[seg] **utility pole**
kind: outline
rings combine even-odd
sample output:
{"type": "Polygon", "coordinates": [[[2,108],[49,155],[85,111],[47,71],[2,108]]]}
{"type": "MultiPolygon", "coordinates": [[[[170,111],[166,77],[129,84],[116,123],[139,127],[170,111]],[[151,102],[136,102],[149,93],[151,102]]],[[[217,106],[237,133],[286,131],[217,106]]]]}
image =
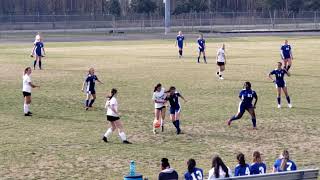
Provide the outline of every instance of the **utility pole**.
{"type": "Polygon", "coordinates": [[[165,4],[165,34],[169,33],[170,31],[170,16],[171,12],[170,7],[171,5],[170,0],[163,0],[163,1],[165,4]]]}

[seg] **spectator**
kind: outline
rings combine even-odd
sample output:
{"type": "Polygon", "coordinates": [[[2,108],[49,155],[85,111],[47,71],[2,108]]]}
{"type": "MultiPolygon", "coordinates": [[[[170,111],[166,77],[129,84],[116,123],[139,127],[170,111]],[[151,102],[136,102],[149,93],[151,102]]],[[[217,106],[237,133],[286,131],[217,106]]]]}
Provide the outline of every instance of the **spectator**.
{"type": "Polygon", "coordinates": [[[250,173],[251,175],[256,174],[265,174],[266,172],[266,164],[262,162],[262,160],[261,155],[259,151],[255,151],[253,154],[253,162],[250,167],[250,173]]]}
{"type": "Polygon", "coordinates": [[[167,158],[162,158],[161,161],[161,169],[162,171],[160,172],[158,180],[178,180],[178,173],[172,168],[170,168],[170,166],[169,162],[167,158]]]}
{"type": "Polygon", "coordinates": [[[297,170],[296,164],[292,161],[290,159],[288,150],[284,150],[280,156],[275,162],[273,168],[273,172],[291,171],[293,171],[297,170]]]}
{"type": "Polygon", "coordinates": [[[208,180],[215,180],[215,179],[231,177],[232,175],[232,173],[229,167],[227,167],[219,156],[215,156],[212,160],[212,168],[209,172],[209,175],[208,180]]]}
{"type": "Polygon", "coordinates": [[[245,161],[245,157],[243,153],[239,153],[237,156],[238,163],[239,163],[235,168],[235,176],[243,176],[250,175],[250,170],[249,166],[245,161]]]}
{"type": "Polygon", "coordinates": [[[196,167],[196,161],[193,159],[189,159],[187,163],[188,167],[188,171],[184,174],[185,180],[203,180],[203,170],[199,168],[196,167]]]}

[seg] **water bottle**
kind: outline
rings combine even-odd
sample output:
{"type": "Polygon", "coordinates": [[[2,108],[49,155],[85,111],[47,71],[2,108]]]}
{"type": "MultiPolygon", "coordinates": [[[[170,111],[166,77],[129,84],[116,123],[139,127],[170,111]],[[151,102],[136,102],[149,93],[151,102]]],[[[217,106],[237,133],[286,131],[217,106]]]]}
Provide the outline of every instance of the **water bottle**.
{"type": "Polygon", "coordinates": [[[136,172],[135,162],[132,160],[130,163],[130,175],[133,176],[137,173],[136,172]]]}

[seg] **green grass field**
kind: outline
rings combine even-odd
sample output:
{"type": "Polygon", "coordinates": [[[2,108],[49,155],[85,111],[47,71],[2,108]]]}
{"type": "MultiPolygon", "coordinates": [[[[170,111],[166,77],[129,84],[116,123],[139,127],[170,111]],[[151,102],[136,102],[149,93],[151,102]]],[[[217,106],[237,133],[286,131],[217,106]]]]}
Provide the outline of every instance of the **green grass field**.
{"type": "Polygon", "coordinates": [[[44,60],[44,71],[35,70],[32,75],[33,82],[42,88],[33,90],[31,110],[34,114],[32,118],[23,116],[22,81],[23,68],[32,64],[32,59],[28,57],[32,43],[0,43],[1,90],[0,127],[0,179],[101,179],[120,180],[129,170],[129,160],[135,160],[137,164],[137,171],[152,180],[156,179],[160,169],[160,158],[167,157],[180,176],[186,171],[186,161],[190,158],[195,158],[199,167],[203,168],[206,175],[211,167],[211,157],[218,153],[232,170],[237,163],[235,157],[238,152],[243,152],[251,163],[251,153],[256,150],[261,151],[270,171],[273,163],[283,149],[288,148],[291,153],[291,157],[301,169],[305,168],[320,167],[320,107],[319,84],[320,54],[319,50],[320,44],[318,37],[290,37],[289,42],[293,45],[294,59],[291,77],[286,80],[294,108],[288,110],[284,97],[282,109],[276,109],[276,91],[274,86],[267,78],[267,74],[274,69],[279,58],[279,48],[285,37],[250,37],[246,38],[207,39],[207,55],[209,64],[196,64],[196,43],[189,43],[185,49],[185,57],[179,61],[173,41],[166,40],[152,40],[138,41],[46,43],[47,56],[44,60]],[[154,85],[160,81],[167,88],[173,84],[188,99],[188,103],[182,103],[182,127],[184,134],[177,136],[173,126],[167,118],[166,131],[155,136],[152,132],[153,110],[152,93],[154,85]],[[107,145],[100,138],[107,128],[104,108],[105,96],[113,86],[119,90],[118,99],[123,122],[129,139],[134,145],[122,145],[118,136],[115,132],[107,145]],[[256,112],[259,131],[251,131],[251,121],[247,113],[240,121],[233,123],[231,128],[226,126],[226,120],[238,111],[238,94],[242,87],[244,81],[251,81],[254,89],[259,96],[256,112]],[[106,84],[97,86],[97,99],[94,110],[88,112],[84,111],[82,103],[85,97],[81,90],[82,81],[89,67],[95,67],[97,76],[106,84]],[[226,43],[228,62],[224,81],[219,81],[215,75],[215,52],[222,42],[226,43]]]}

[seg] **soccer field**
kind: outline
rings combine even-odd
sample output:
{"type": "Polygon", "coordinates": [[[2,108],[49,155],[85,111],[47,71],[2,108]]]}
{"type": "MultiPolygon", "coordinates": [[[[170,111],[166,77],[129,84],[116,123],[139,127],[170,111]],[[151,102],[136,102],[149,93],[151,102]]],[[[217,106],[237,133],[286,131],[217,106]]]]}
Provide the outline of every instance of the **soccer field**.
{"type": "Polygon", "coordinates": [[[0,111],[0,177],[18,179],[102,179],[119,180],[128,172],[130,159],[136,161],[137,171],[152,180],[157,178],[160,168],[160,158],[167,157],[172,167],[176,169],[181,177],[187,169],[186,163],[189,158],[194,158],[207,176],[213,155],[219,154],[230,168],[234,168],[236,164],[236,153],[243,152],[246,156],[247,162],[251,162],[251,154],[256,150],[262,152],[270,173],[274,161],[284,148],[288,148],[292,159],[297,163],[299,169],[320,167],[320,98],[319,94],[320,44],[318,37],[305,37],[297,36],[288,38],[293,48],[294,61],[291,69],[292,77],[286,78],[288,89],[294,108],[287,108],[284,95],[282,99],[283,109],[277,109],[275,85],[266,77],[268,73],[275,68],[280,58],[280,47],[285,37],[243,37],[207,39],[207,54],[208,64],[196,64],[197,49],[195,39],[187,40],[184,59],[178,59],[178,54],[173,41],[167,40],[118,41],[98,42],[45,42],[47,57],[43,58],[44,70],[33,71],[32,80],[41,89],[33,89],[31,111],[35,114],[31,117],[23,117],[22,76],[24,68],[32,65],[33,59],[29,57],[32,43],[0,43],[0,85],[2,93],[0,97],[1,106],[0,111]],[[154,106],[151,100],[154,86],[160,82],[168,89],[173,84],[189,102],[182,102],[182,129],[184,133],[177,136],[167,113],[165,132],[157,135],[152,134],[152,126],[154,106]],[[117,132],[113,134],[108,144],[104,143],[101,138],[107,127],[104,107],[106,94],[114,87],[118,89],[119,108],[128,138],[134,144],[130,145],[121,144],[117,132]],[[258,131],[251,130],[251,120],[247,113],[238,121],[234,122],[229,129],[225,121],[237,112],[239,100],[238,95],[245,81],[250,81],[259,98],[256,110],[258,131]],[[82,106],[86,95],[80,91],[87,69],[94,67],[99,78],[104,84],[96,84],[97,96],[94,109],[86,112],[82,106]],[[225,80],[221,81],[216,78],[215,53],[223,41],[226,45],[227,64],[225,74],[225,80]]]}

